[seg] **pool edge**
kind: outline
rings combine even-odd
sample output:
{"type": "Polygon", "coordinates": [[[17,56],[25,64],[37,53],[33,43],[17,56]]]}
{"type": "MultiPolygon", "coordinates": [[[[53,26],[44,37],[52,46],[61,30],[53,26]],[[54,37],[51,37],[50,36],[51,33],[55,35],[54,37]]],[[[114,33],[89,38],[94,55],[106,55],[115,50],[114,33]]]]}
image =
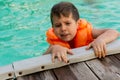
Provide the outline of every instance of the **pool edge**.
{"type": "MultiPolygon", "coordinates": [[[[84,47],[72,49],[72,50],[74,53],[74,55],[70,56],[69,54],[68,56],[69,62],[67,63],[60,62],[56,60],[55,63],[52,63],[51,58],[51,54],[49,54],[37,57],[32,58],[19,61],[15,62],[12,63],[12,64],[1,67],[0,68],[0,80],[4,80],[6,79],[13,78],[29,74],[45,70],[56,68],[60,67],[74,63],[87,60],[91,59],[96,58],[94,54],[94,51],[91,49],[87,51],[85,50],[86,46],[84,46],[84,47]],[[82,52],[82,54],[78,54],[80,53],[82,52]]],[[[119,40],[115,40],[115,41],[107,45],[108,54],[106,55],[111,55],[113,54],[120,53],[120,38],[119,40]]]]}

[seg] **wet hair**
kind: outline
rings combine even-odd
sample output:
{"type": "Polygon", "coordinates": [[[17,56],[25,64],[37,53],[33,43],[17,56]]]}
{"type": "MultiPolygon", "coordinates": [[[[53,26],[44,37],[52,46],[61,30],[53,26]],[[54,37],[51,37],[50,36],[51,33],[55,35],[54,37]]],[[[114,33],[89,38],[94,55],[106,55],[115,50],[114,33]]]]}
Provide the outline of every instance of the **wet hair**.
{"type": "Polygon", "coordinates": [[[52,7],[50,16],[52,25],[53,23],[53,17],[55,16],[59,18],[61,17],[61,15],[65,17],[69,17],[69,16],[71,13],[73,18],[76,22],[79,18],[79,14],[77,9],[72,3],[68,2],[61,2],[56,4],[52,7]]]}

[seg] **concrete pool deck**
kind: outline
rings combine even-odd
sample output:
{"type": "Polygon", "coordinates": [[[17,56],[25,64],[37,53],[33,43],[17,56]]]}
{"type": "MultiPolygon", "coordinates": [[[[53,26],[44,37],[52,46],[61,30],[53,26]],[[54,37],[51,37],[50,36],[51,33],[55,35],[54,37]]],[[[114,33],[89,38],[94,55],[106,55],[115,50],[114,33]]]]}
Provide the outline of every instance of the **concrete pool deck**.
{"type": "MultiPolygon", "coordinates": [[[[68,59],[69,59],[68,63],[58,62],[57,59],[55,63],[52,63],[51,59],[51,55],[50,54],[41,56],[28,59],[15,62],[14,62],[11,64],[6,66],[0,67],[0,80],[11,79],[17,78],[21,76],[23,76],[34,73],[50,69],[58,68],[63,66],[68,65],[75,63],[78,63],[79,62],[88,60],[96,58],[94,55],[94,53],[92,49],[86,51],[85,48],[87,46],[83,47],[74,49],[71,50],[73,51],[74,55],[70,56],[72,55],[68,55],[68,59]]],[[[113,42],[108,44],[107,47],[107,52],[108,54],[106,55],[110,55],[120,53],[120,39],[117,40],[113,42]]]]}

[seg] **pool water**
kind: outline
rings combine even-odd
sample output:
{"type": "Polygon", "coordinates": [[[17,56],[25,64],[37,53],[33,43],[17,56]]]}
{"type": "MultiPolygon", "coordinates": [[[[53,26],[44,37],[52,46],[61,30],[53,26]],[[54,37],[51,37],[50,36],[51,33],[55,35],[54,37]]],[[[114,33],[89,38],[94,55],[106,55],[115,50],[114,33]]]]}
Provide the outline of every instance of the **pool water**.
{"type": "MultiPolygon", "coordinates": [[[[46,38],[45,33],[46,31],[51,25],[49,16],[51,7],[56,3],[64,0],[20,0],[0,0],[0,66],[1,66],[13,63],[13,62],[25,59],[42,55],[48,47],[48,43],[46,42],[46,38]]],[[[98,28],[111,28],[120,31],[120,4],[119,6],[120,0],[69,0],[71,2],[78,8],[80,15],[81,18],[85,18],[86,19],[90,22],[92,23],[93,27],[98,28]]]]}

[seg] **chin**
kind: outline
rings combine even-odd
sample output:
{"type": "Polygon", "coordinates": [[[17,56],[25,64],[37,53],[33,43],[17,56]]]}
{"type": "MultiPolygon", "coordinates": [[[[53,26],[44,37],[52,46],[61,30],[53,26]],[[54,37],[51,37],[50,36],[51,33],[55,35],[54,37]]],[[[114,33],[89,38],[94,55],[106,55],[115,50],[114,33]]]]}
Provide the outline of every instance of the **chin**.
{"type": "Polygon", "coordinates": [[[62,39],[62,40],[67,42],[71,41],[71,39],[62,39]]]}

